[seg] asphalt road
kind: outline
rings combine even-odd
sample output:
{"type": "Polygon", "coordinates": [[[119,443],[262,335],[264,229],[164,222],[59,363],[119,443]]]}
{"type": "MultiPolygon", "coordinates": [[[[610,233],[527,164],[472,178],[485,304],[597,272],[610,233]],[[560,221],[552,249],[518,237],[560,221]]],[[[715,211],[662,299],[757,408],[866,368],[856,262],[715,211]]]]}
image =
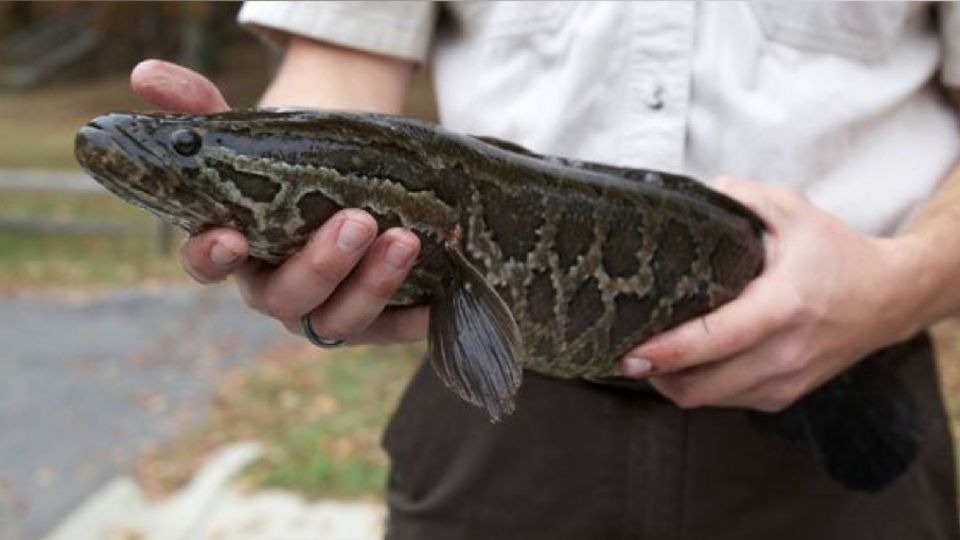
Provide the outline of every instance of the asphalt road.
{"type": "Polygon", "coordinates": [[[0,540],[33,540],[44,534],[90,493],[121,472],[128,471],[139,451],[168,437],[177,429],[203,414],[218,374],[249,361],[265,348],[292,341],[278,325],[246,309],[229,287],[189,287],[121,290],[86,298],[57,295],[0,296],[0,540]]]}

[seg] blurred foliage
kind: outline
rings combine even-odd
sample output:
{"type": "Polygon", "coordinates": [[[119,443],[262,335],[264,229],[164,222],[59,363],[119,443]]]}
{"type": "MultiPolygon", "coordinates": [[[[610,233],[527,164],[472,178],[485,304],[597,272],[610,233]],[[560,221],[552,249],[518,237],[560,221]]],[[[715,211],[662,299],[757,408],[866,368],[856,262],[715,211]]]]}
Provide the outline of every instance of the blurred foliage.
{"type": "Polygon", "coordinates": [[[332,497],[380,497],[385,486],[387,459],[379,444],[380,435],[407,381],[422,357],[423,349],[417,346],[355,347],[320,353],[311,346],[273,351],[251,367],[238,370],[223,378],[214,400],[214,414],[208,422],[194,428],[174,443],[143,455],[138,468],[141,484],[153,495],[161,495],[183,485],[212,449],[227,442],[239,440],[258,440],[264,447],[264,455],[245,472],[245,479],[254,487],[274,487],[294,490],[309,498],[332,497]]]}
{"type": "Polygon", "coordinates": [[[254,39],[234,24],[239,2],[18,2],[0,3],[0,65],[43,63],[57,47],[84,47],[75,59],[68,50],[59,55],[66,60],[52,77],[43,76],[43,80],[81,79],[125,72],[140,59],[152,57],[170,59],[212,74],[224,65],[224,53],[234,42],[254,39]],[[90,42],[72,42],[68,39],[80,33],[89,34],[90,42]]]}
{"type": "Polygon", "coordinates": [[[5,2],[0,2],[0,38],[8,36],[14,32],[25,28],[33,24],[37,18],[39,9],[51,9],[63,10],[65,2],[52,2],[39,5],[35,2],[17,1],[7,1],[5,2]],[[55,4],[62,4],[58,6],[55,4]]]}
{"type": "Polygon", "coordinates": [[[108,57],[100,60],[105,68],[115,68],[124,69],[133,62],[146,57],[168,58],[194,67],[206,73],[216,72],[222,67],[224,51],[233,40],[250,38],[234,22],[240,4],[236,2],[99,2],[92,5],[96,15],[96,26],[102,31],[109,45],[103,48],[108,57]],[[203,38],[194,43],[190,33],[200,32],[203,38]]]}
{"type": "MultiPolygon", "coordinates": [[[[0,168],[77,169],[73,154],[73,140],[77,128],[93,117],[112,110],[153,109],[130,91],[127,73],[85,81],[79,81],[45,86],[28,92],[0,93],[0,168]]],[[[268,81],[268,67],[263,48],[255,42],[234,44],[226,53],[224,59],[226,68],[210,77],[222,90],[229,103],[237,107],[250,107],[255,105],[268,81]]]]}

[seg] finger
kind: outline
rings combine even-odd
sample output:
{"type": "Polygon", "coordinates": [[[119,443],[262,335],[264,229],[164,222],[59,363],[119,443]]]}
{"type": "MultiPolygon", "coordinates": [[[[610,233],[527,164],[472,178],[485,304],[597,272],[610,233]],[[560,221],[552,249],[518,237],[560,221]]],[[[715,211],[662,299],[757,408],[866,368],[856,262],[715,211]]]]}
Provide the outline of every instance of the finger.
{"type": "Polygon", "coordinates": [[[387,308],[365,331],[350,339],[352,343],[387,344],[396,343],[410,343],[422,340],[426,338],[429,321],[429,306],[419,306],[408,308],[387,308]]]}
{"type": "Polygon", "coordinates": [[[146,60],[138,64],[131,73],[130,81],[132,89],[144,99],[162,109],[186,113],[204,114],[227,111],[229,107],[219,90],[211,81],[196,72],[175,64],[159,60],[146,60]]]}
{"type": "Polygon", "coordinates": [[[365,330],[379,315],[404,279],[416,259],[419,248],[419,239],[408,231],[397,228],[388,230],[380,236],[351,275],[340,285],[328,300],[316,308],[310,316],[314,330],[319,334],[330,339],[349,339],[365,330]]]}
{"type": "Polygon", "coordinates": [[[744,406],[744,396],[750,395],[757,388],[782,375],[777,362],[770,362],[770,349],[762,344],[747,352],[725,360],[660,376],[651,377],[649,381],[659,392],[680,406],[687,408],[709,405],[716,406],[744,406]]]}
{"type": "MultiPolygon", "coordinates": [[[[818,362],[808,357],[806,361],[790,360],[791,356],[789,353],[778,358],[770,355],[771,361],[789,369],[779,369],[776,376],[771,377],[752,388],[728,399],[729,406],[745,407],[768,412],[778,412],[792,405],[837,375],[834,364],[830,362],[818,362]]],[[[863,357],[856,354],[856,358],[863,357]]]]}
{"type": "Polygon", "coordinates": [[[807,391],[804,377],[796,375],[791,375],[770,378],[751,388],[727,398],[716,405],[720,406],[753,409],[765,412],[778,412],[791,405],[807,391]]]}
{"type": "Polygon", "coordinates": [[[692,320],[651,339],[625,355],[621,365],[624,375],[639,378],[655,373],[669,373],[713,362],[733,356],[753,347],[765,336],[787,324],[794,303],[787,298],[788,292],[776,286],[775,280],[764,273],[749,284],[740,297],[722,306],[701,318],[692,320]],[[635,369],[643,361],[649,369],[645,373],[635,369]]]}
{"type": "Polygon", "coordinates": [[[244,296],[252,307],[276,318],[283,319],[297,318],[311,311],[326,300],[354,268],[376,236],[377,224],[368,213],[355,209],[347,209],[339,212],[325,222],[304,248],[277,268],[238,277],[238,283],[244,296]]]}
{"type": "Polygon", "coordinates": [[[185,271],[199,283],[210,283],[222,280],[242,265],[246,259],[249,249],[247,241],[238,232],[228,229],[214,229],[189,238],[181,248],[181,263],[185,271]]]}
{"type": "Polygon", "coordinates": [[[716,190],[736,200],[756,213],[764,222],[771,231],[776,232],[795,214],[798,206],[803,204],[804,198],[797,193],[790,190],[770,185],[727,176],[721,176],[714,181],[713,186],[716,190]]]}
{"type": "MultiPolygon", "coordinates": [[[[430,307],[425,305],[410,307],[387,307],[364,331],[350,337],[348,341],[350,345],[411,343],[420,341],[426,338],[429,321],[430,307]]],[[[303,335],[299,319],[288,319],[281,322],[293,334],[303,335]]]]}

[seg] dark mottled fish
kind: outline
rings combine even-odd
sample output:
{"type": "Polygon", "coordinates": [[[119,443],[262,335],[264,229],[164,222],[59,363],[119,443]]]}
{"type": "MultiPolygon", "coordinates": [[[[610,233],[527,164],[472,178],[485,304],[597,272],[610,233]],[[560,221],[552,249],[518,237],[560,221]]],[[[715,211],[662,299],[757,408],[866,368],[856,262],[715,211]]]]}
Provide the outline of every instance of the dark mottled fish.
{"type": "MultiPolygon", "coordinates": [[[[235,112],[205,116],[117,113],[97,118],[79,130],[75,146],[78,162],[109,190],[192,233],[223,226],[236,229],[249,238],[252,256],[277,264],[299,249],[318,226],[341,208],[354,207],[370,211],[382,229],[402,225],[419,236],[422,252],[411,274],[392,301],[393,305],[431,304],[429,347],[431,363],[444,383],[465,400],[485,408],[494,420],[511,412],[524,368],[562,377],[616,377],[618,357],[650,336],[706,313],[735,297],[763,268],[762,222],[742,205],[681,176],[538,155],[508,142],[456,134],[426,123],[385,115],[297,110],[235,112]]],[[[913,415],[872,414],[857,398],[879,379],[851,373],[782,413],[758,417],[769,429],[795,440],[813,442],[815,455],[841,483],[856,489],[878,489],[902,473],[916,454],[917,430],[913,415]],[[804,428],[837,417],[867,422],[890,453],[866,440],[853,441],[804,428]]],[[[883,404],[910,402],[884,378],[883,404]]]]}

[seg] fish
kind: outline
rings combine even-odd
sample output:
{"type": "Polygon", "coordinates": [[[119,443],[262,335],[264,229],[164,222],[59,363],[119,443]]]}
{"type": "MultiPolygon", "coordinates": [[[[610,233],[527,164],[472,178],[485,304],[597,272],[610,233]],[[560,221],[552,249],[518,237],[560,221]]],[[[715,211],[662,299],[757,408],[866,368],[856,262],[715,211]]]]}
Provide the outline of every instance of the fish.
{"type": "MultiPolygon", "coordinates": [[[[764,222],[744,205],[682,175],[538,154],[512,142],[458,133],[427,122],[391,115],[344,111],[258,109],[205,115],[123,112],[104,114],[78,129],[74,151],[79,164],[110,192],[193,234],[220,227],[234,228],[248,238],[251,257],[277,265],[298,251],[320,225],[342,208],[360,208],[374,216],[380,230],[403,226],[418,236],[422,249],[408,276],[389,302],[394,306],[430,305],[427,356],[439,379],[460,398],[485,410],[493,422],[512,414],[524,369],[564,378],[584,378],[600,382],[621,380],[617,358],[652,336],[706,314],[737,297],[764,268],[764,222]]],[[[916,456],[920,434],[909,394],[892,378],[854,369],[778,414],[750,413],[759,429],[807,446],[834,479],[850,489],[877,491],[902,474],[916,456]],[[866,427],[854,441],[833,428],[834,420],[866,427]]]]}

